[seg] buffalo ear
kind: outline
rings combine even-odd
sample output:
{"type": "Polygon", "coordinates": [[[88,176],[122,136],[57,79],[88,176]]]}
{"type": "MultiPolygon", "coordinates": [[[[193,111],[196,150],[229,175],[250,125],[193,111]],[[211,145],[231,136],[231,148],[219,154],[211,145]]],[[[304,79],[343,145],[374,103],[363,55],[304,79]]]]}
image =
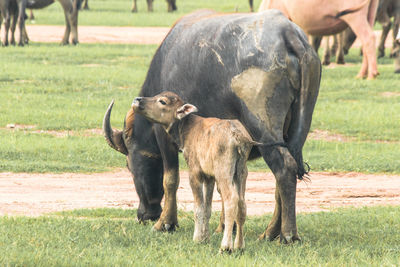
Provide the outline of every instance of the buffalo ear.
{"type": "Polygon", "coordinates": [[[176,112],[176,118],[180,120],[184,118],[185,117],[190,114],[198,111],[197,107],[191,104],[184,104],[184,105],[178,108],[176,112]]]}

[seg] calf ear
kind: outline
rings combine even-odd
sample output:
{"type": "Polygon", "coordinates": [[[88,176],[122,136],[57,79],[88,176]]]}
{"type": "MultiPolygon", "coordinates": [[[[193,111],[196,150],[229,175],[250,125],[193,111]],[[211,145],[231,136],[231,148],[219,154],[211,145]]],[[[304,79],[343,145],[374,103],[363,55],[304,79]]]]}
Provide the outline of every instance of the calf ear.
{"type": "Polygon", "coordinates": [[[177,111],[176,112],[176,118],[180,120],[184,118],[185,117],[190,114],[198,111],[197,107],[191,104],[184,104],[183,106],[179,107],[177,111]]]}

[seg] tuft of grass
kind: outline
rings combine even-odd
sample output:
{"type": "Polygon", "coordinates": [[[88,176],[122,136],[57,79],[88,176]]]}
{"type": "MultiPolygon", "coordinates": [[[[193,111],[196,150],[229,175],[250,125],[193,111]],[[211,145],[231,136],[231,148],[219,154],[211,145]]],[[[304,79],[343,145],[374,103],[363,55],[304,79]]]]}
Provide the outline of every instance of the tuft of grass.
{"type": "MultiPolygon", "coordinates": [[[[271,215],[248,217],[245,226],[245,235],[246,247],[244,251],[230,254],[219,254],[218,250],[222,238],[222,234],[212,234],[208,243],[197,244],[192,241],[193,227],[193,213],[179,212],[180,228],[172,234],[151,231],[152,223],[141,225],[135,221],[135,212],[131,210],[110,209],[75,211],[36,218],[22,217],[0,217],[0,265],[49,266],[128,266],[170,266],[330,266],[396,266],[400,261],[400,247],[398,243],[400,224],[400,207],[374,207],[372,208],[353,208],[339,209],[332,212],[323,212],[298,215],[298,226],[303,242],[292,245],[283,245],[278,242],[257,241],[257,236],[264,231],[271,215]]],[[[218,213],[213,213],[210,224],[212,231],[216,228],[219,220],[218,213]]]]}

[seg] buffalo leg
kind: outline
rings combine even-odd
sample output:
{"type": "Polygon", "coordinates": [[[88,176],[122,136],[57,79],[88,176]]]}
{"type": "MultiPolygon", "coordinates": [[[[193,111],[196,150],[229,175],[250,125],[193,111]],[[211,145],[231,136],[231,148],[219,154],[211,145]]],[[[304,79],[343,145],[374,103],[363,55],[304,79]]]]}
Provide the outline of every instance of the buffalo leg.
{"type": "Polygon", "coordinates": [[[9,42],[8,38],[8,34],[10,27],[10,19],[9,6],[9,2],[7,1],[3,1],[1,8],[1,16],[3,21],[2,28],[2,34],[1,39],[3,47],[4,46],[8,46],[9,42]]]}
{"type": "Polygon", "coordinates": [[[325,46],[324,51],[323,60],[322,64],[325,65],[329,65],[330,63],[330,58],[331,56],[330,51],[330,47],[329,43],[330,39],[330,36],[326,36],[325,39],[325,46]]]}
{"type": "Polygon", "coordinates": [[[148,13],[149,12],[153,12],[153,0],[147,0],[148,13]]]}
{"type": "Polygon", "coordinates": [[[78,33],[77,29],[78,19],[78,14],[77,1],[79,0],[74,0],[72,4],[70,1],[60,1],[64,11],[66,27],[63,39],[62,40],[61,45],[65,45],[69,44],[69,37],[72,32],[72,42],[74,45],[78,43],[78,33]]]}
{"type": "Polygon", "coordinates": [[[280,234],[281,228],[281,224],[282,220],[281,219],[282,209],[282,205],[280,196],[278,188],[279,188],[278,182],[277,184],[276,182],[275,199],[275,206],[273,216],[267,227],[267,228],[264,233],[260,235],[259,239],[261,240],[266,239],[270,241],[272,241],[276,239],[280,234]]]}
{"type": "Polygon", "coordinates": [[[254,12],[254,9],[253,0],[249,0],[250,12],[254,12]]]}
{"type": "Polygon", "coordinates": [[[137,13],[135,12],[139,11],[137,9],[137,0],[133,0],[132,5],[131,12],[137,13]]]}
{"type": "Polygon", "coordinates": [[[373,79],[379,74],[377,68],[377,61],[375,47],[375,36],[370,23],[362,16],[350,14],[342,17],[342,18],[352,29],[358,38],[360,38],[362,44],[363,54],[362,66],[357,76],[359,78],[364,78],[373,79]]]}
{"type": "Polygon", "coordinates": [[[24,46],[24,39],[25,21],[25,17],[26,1],[23,0],[18,2],[18,20],[19,36],[18,45],[20,46],[24,46]]]}
{"type": "Polygon", "coordinates": [[[385,42],[387,38],[389,32],[392,26],[392,24],[389,19],[388,23],[384,24],[382,24],[383,29],[382,30],[382,31],[378,48],[378,56],[379,58],[384,57],[385,53],[385,42]]]}
{"type": "Polygon", "coordinates": [[[331,55],[332,55],[336,54],[338,47],[338,34],[331,35],[333,36],[333,43],[330,49],[330,51],[331,55]]]}
{"type": "Polygon", "coordinates": [[[288,243],[300,240],[297,230],[296,219],[296,212],[295,205],[297,180],[296,176],[298,167],[295,160],[287,149],[287,148],[275,148],[271,153],[264,158],[270,167],[275,176],[277,185],[275,194],[276,204],[273,216],[270,223],[264,233],[260,237],[260,239],[266,239],[271,240],[275,239],[278,235],[280,233],[281,242],[288,243]]]}
{"type": "Polygon", "coordinates": [[[162,231],[173,231],[178,224],[177,213],[177,209],[176,192],[178,188],[179,184],[179,170],[178,151],[175,145],[173,145],[171,138],[166,134],[164,128],[163,130],[160,125],[159,127],[155,127],[155,131],[157,142],[158,143],[163,161],[163,168],[164,170],[163,175],[164,201],[164,207],[159,219],[152,229],[162,231]]]}
{"type": "Polygon", "coordinates": [[[311,36],[311,43],[313,48],[316,53],[318,53],[319,48],[322,40],[322,36],[311,36]]]}
{"type": "Polygon", "coordinates": [[[88,0],[84,0],[84,4],[83,9],[88,10],[89,8],[88,4],[88,0]]]}
{"type": "Polygon", "coordinates": [[[17,11],[13,14],[13,18],[12,23],[10,27],[11,41],[10,40],[11,45],[15,45],[16,44],[15,39],[15,31],[17,23],[18,17],[18,11],[17,11]]]}
{"type": "Polygon", "coordinates": [[[337,41],[338,45],[336,53],[336,63],[339,64],[345,64],[344,57],[343,45],[344,43],[344,32],[340,32],[342,33],[338,34],[338,39],[337,41]]]}
{"type": "Polygon", "coordinates": [[[168,12],[172,12],[177,10],[176,1],[177,0],[167,0],[168,6],[168,12]]]}
{"type": "MultiPolygon", "coordinates": [[[[396,51],[398,51],[399,47],[400,45],[398,41],[396,41],[396,37],[398,33],[400,24],[400,7],[398,7],[399,10],[397,11],[395,16],[394,19],[392,33],[393,31],[393,43],[391,52],[390,57],[396,57],[396,51]]],[[[397,53],[397,58],[398,56],[398,52],[397,53]]]]}

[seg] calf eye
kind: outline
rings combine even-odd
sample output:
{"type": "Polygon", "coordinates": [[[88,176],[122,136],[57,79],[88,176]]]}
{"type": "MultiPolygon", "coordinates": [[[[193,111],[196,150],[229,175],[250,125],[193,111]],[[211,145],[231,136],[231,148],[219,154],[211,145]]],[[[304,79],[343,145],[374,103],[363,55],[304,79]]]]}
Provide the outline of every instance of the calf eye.
{"type": "Polygon", "coordinates": [[[159,101],[162,105],[166,105],[166,102],[161,99],[159,101]]]}

